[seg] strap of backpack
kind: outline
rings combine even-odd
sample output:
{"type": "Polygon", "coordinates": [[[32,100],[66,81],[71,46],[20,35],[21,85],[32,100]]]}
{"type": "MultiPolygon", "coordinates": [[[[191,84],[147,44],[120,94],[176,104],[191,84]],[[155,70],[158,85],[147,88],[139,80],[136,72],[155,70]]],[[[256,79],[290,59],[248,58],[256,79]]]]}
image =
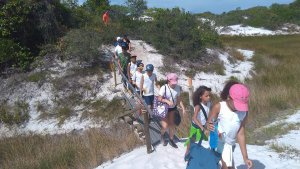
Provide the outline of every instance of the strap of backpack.
{"type": "Polygon", "coordinates": [[[204,115],[206,122],[208,118],[205,110],[201,103],[200,102],[200,107],[204,115]]]}

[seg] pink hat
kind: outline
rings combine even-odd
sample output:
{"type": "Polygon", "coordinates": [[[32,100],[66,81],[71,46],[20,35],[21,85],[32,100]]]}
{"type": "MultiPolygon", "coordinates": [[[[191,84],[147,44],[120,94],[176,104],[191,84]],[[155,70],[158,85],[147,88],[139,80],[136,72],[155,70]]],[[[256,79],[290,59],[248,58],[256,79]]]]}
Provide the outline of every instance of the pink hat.
{"type": "Polygon", "coordinates": [[[178,80],[178,76],[174,73],[171,73],[167,75],[167,80],[173,85],[177,84],[178,80]]]}
{"type": "Polygon", "coordinates": [[[232,86],[229,91],[229,94],[233,101],[235,109],[239,111],[248,111],[248,105],[249,95],[249,91],[247,87],[245,85],[241,84],[236,84],[232,86]]]}

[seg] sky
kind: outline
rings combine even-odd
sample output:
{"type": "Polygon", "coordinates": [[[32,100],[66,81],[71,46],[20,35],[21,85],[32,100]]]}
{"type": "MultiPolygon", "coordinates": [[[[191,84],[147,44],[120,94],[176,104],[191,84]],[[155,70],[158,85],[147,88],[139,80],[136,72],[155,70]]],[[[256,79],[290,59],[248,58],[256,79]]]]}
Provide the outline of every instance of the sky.
{"type": "MultiPolygon", "coordinates": [[[[233,10],[239,7],[241,7],[241,9],[245,9],[250,8],[256,6],[269,6],[274,3],[283,4],[287,4],[292,2],[295,0],[147,0],[147,3],[148,7],[167,8],[171,8],[176,7],[183,8],[187,11],[194,13],[198,13],[205,12],[209,11],[210,12],[219,14],[223,12],[227,12],[231,10],[233,10]]],[[[110,4],[113,4],[124,5],[124,4],[126,0],[110,0],[110,4]]],[[[84,2],[86,0],[79,0],[80,4],[84,2]]]]}

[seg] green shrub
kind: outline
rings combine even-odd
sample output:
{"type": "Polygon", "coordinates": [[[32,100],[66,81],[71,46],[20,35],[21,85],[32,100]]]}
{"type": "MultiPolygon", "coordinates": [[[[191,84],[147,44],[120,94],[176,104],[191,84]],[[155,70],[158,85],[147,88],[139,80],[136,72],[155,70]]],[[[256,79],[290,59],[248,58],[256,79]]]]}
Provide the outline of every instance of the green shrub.
{"type": "Polygon", "coordinates": [[[28,49],[23,47],[16,43],[12,40],[1,38],[0,39],[0,63],[1,67],[0,70],[2,70],[5,68],[11,67],[12,66],[20,68],[23,70],[25,70],[29,68],[30,63],[32,60],[32,56],[28,49]]]}
{"type": "Polygon", "coordinates": [[[29,112],[29,105],[27,102],[23,101],[16,101],[13,107],[4,102],[0,104],[0,119],[3,123],[11,125],[15,124],[19,125],[23,123],[28,121],[30,117],[29,112]]]}
{"type": "Polygon", "coordinates": [[[37,82],[35,83],[45,80],[46,76],[46,72],[36,72],[31,74],[27,77],[27,81],[32,82],[37,82]]]}
{"type": "Polygon", "coordinates": [[[71,108],[67,107],[60,107],[59,109],[58,107],[57,113],[57,117],[59,120],[59,121],[58,125],[62,125],[66,119],[67,119],[72,115],[72,111],[71,108]]]}
{"type": "Polygon", "coordinates": [[[176,60],[189,60],[194,61],[198,59],[204,54],[203,49],[210,45],[217,45],[218,35],[206,24],[200,25],[195,16],[189,13],[182,11],[177,8],[171,10],[167,9],[168,10],[159,9],[154,15],[154,22],[145,23],[143,29],[143,38],[148,42],[154,45],[161,52],[166,55],[170,56],[176,60]]]}
{"type": "Polygon", "coordinates": [[[68,32],[64,38],[63,36],[62,43],[62,50],[67,58],[76,58],[84,62],[90,62],[96,59],[100,55],[100,51],[97,49],[101,46],[102,42],[102,34],[94,30],[90,29],[75,29],[68,32]]]}

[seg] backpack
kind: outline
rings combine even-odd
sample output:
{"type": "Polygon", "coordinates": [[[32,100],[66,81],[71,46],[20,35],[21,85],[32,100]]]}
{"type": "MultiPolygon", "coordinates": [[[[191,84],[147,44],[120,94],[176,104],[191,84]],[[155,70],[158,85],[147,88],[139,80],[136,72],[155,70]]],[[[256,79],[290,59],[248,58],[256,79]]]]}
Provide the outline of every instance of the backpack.
{"type": "Polygon", "coordinates": [[[202,139],[201,139],[198,144],[197,144],[193,142],[190,143],[190,155],[186,169],[219,169],[219,162],[221,158],[221,154],[218,153],[206,148],[201,145],[202,139]]]}

